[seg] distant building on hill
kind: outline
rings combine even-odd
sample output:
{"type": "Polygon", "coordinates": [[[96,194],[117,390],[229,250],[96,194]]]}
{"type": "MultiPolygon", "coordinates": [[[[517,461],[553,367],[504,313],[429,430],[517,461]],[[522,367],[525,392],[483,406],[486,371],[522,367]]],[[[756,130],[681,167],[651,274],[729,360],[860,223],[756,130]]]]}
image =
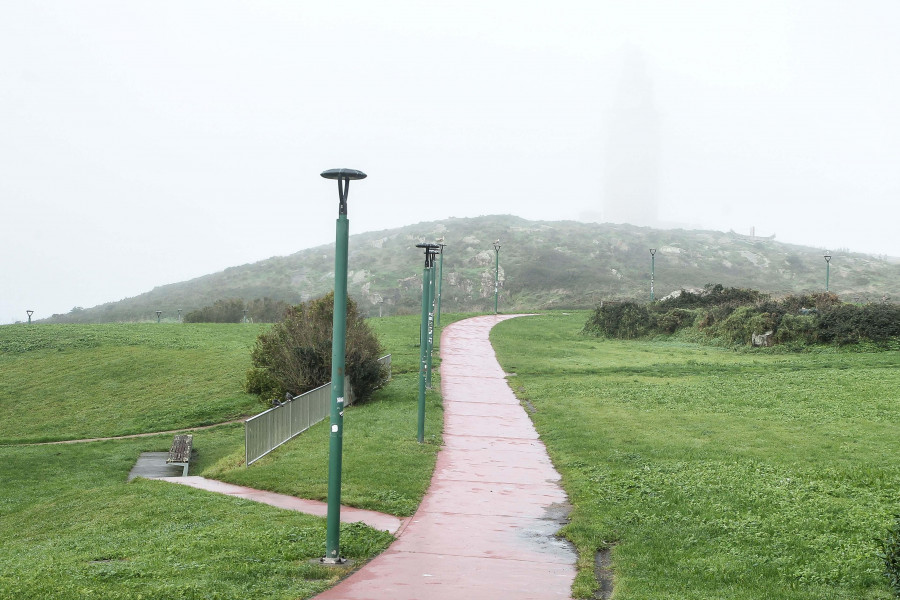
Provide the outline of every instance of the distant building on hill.
{"type": "Polygon", "coordinates": [[[659,222],[659,207],[660,133],[659,118],[653,99],[652,84],[647,73],[644,59],[638,50],[632,50],[626,55],[623,73],[612,108],[607,113],[607,130],[608,134],[604,170],[603,220],[612,223],[627,223],[644,226],[657,226],[659,222]]]}

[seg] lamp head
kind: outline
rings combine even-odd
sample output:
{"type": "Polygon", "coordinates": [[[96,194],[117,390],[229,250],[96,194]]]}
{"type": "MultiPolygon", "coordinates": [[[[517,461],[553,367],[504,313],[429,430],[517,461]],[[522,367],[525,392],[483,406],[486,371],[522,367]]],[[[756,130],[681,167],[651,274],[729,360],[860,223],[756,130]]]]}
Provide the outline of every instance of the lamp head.
{"type": "Polygon", "coordinates": [[[501,246],[500,241],[499,239],[493,242],[493,246],[496,252],[497,251],[498,252],[501,246]]]}
{"type": "Polygon", "coordinates": [[[324,171],[320,174],[324,178],[338,181],[339,195],[339,215],[347,215],[347,199],[349,188],[349,181],[363,179],[368,176],[361,171],[352,169],[340,168],[342,169],[332,169],[324,171]]]}
{"type": "Polygon", "coordinates": [[[830,263],[830,261],[832,257],[830,254],[826,253],[824,256],[825,260],[830,263]]]}
{"type": "Polygon", "coordinates": [[[651,256],[654,256],[657,251],[657,249],[655,248],[651,248],[650,250],[651,256]]]}
{"type": "Polygon", "coordinates": [[[339,168],[341,169],[330,169],[322,172],[321,175],[323,178],[335,180],[358,180],[366,178],[367,176],[364,172],[353,169],[339,168]]]}

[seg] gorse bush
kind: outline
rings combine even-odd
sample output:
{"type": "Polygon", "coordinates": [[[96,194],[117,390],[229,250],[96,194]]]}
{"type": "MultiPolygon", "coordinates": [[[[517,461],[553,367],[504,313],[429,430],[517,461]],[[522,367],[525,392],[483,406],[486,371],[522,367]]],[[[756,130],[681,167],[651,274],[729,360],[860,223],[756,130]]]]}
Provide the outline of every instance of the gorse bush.
{"type": "MultiPolygon", "coordinates": [[[[251,355],[253,367],[248,371],[245,382],[246,391],[259,395],[264,401],[282,397],[286,392],[297,395],[328,383],[331,379],[331,363],[334,295],[330,294],[289,308],[284,319],[259,336],[251,355]]],[[[378,339],[358,310],[356,303],[348,298],[345,362],[345,371],[349,377],[357,402],[364,402],[379,387],[385,376],[382,365],[378,362],[382,349],[378,339]]]]}
{"type": "Polygon", "coordinates": [[[655,320],[646,306],[633,301],[607,303],[596,310],[586,324],[584,330],[590,332],[620,339],[634,339],[648,334],[655,327],[655,320]]]}
{"type": "Polygon", "coordinates": [[[900,306],[889,304],[872,304],[861,306],[847,304],[835,308],[821,316],[819,323],[819,335],[822,341],[829,343],[833,342],[841,345],[855,343],[865,340],[880,342],[900,336],[900,306]]]}
{"type": "Polygon", "coordinates": [[[900,306],[888,304],[871,304],[862,306],[843,304],[834,293],[791,295],[777,301],[758,291],[740,288],[726,288],[717,284],[706,286],[702,292],[682,291],[679,295],[648,305],[632,301],[604,303],[593,312],[584,327],[584,332],[619,339],[629,339],[662,334],[670,335],[688,327],[693,327],[708,337],[727,344],[740,345],[750,344],[753,336],[772,332],[776,343],[799,347],[820,343],[842,345],[870,342],[884,345],[887,341],[900,339],[900,306]]]}

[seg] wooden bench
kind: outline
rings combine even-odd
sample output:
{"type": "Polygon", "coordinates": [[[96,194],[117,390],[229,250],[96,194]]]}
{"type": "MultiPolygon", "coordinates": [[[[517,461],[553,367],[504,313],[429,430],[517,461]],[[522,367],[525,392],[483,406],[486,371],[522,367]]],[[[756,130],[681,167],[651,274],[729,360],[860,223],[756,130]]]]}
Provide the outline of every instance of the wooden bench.
{"type": "Polygon", "coordinates": [[[175,436],[166,461],[169,464],[183,466],[183,476],[187,476],[192,449],[192,435],[188,434],[180,434],[175,436]]]}

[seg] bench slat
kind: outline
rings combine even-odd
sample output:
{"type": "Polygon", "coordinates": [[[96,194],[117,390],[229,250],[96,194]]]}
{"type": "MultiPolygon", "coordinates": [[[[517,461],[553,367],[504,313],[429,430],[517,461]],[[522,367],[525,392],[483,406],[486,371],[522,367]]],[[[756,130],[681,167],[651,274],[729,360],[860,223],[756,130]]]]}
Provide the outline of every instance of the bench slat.
{"type": "Polygon", "coordinates": [[[188,465],[190,459],[192,448],[192,434],[180,434],[175,436],[167,460],[167,464],[179,464],[184,466],[184,474],[187,475],[188,465]]]}

